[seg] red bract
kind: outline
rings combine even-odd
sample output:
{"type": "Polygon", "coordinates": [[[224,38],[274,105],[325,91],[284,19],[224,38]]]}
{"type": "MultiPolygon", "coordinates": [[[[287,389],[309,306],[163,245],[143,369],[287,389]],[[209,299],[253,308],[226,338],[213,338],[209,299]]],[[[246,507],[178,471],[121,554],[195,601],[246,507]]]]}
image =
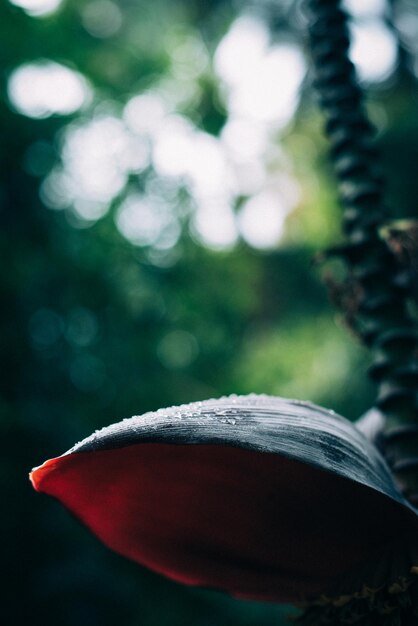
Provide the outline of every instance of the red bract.
{"type": "Polygon", "coordinates": [[[378,575],[394,580],[412,566],[418,535],[418,517],[393,484],[389,469],[375,448],[347,420],[311,404],[271,397],[253,395],[245,397],[236,396],[170,408],[128,419],[97,432],[60,457],[48,461],[30,474],[36,489],[57,498],[113,550],[175,580],[188,584],[222,589],[237,597],[295,603],[313,599],[324,593],[357,592],[358,572],[362,572],[362,583],[376,585],[376,568],[368,568],[367,563],[385,562],[378,575]],[[390,557],[397,550],[397,560],[390,557]]]}

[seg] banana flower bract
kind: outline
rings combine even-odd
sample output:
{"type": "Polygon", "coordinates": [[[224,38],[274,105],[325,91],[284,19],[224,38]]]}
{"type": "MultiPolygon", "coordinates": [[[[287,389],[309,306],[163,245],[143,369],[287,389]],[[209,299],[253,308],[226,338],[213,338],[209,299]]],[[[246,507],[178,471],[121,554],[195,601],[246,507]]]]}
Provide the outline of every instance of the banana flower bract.
{"type": "Polygon", "coordinates": [[[376,616],[376,624],[390,623],[395,613],[412,615],[418,559],[418,515],[396,488],[388,467],[376,448],[350,422],[328,410],[307,403],[268,396],[250,395],[223,398],[163,409],[117,423],[92,434],[62,456],[49,460],[31,472],[34,488],[58,499],[109,548],[161,574],[182,583],[223,590],[240,598],[308,605],[302,623],[362,623],[363,613],[376,616]]]}

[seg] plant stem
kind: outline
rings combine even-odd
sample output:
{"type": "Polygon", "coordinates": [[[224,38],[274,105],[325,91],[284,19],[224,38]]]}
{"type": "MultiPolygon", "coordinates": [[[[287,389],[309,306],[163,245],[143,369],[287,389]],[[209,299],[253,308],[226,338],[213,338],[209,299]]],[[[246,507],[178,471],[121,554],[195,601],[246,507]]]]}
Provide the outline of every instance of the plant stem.
{"type": "Polygon", "coordinates": [[[400,266],[399,260],[381,236],[381,228],[387,221],[383,180],[378,168],[378,156],[374,143],[374,130],[365,112],[362,91],[358,84],[354,67],[348,56],[350,42],[347,14],[341,9],[340,0],[306,0],[312,16],[309,27],[310,44],[315,68],[315,83],[326,120],[326,130],[331,146],[331,157],[338,180],[343,213],[343,228],[346,238],[344,244],[329,252],[344,261],[348,274],[347,283],[355,301],[354,320],[356,331],[371,351],[373,359],[370,374],[377,384],[376,406],[384,417],[378,443],[406,496],[418,504],[418,415],[417,408],[418,386],[418,337],[416,321],[409,311],[408,303],[411,293],[411,274],[408,269],[400,266]]]}

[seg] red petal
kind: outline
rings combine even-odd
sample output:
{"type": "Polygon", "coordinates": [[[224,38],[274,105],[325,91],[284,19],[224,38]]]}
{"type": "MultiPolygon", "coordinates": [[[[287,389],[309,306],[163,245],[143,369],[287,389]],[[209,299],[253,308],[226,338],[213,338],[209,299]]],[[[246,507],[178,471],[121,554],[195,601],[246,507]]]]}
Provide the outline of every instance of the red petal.
{"type": "Polygon", "coordinates": [[[391,544],[392,538],[417,527],[416,517],[406,508],[382,494],[356,482],[279,455],[221,445],[173,445],[162,443],[139,443],[120,448],[71,453],[49,461],[32,472],[31,478],[36,489],[56,497],[93,531],[105,544],[117,552],[175,580],[188,584],[223,589],[238,597],[285,602],[294,602],[320,594],[375,551],[391,544]]]}

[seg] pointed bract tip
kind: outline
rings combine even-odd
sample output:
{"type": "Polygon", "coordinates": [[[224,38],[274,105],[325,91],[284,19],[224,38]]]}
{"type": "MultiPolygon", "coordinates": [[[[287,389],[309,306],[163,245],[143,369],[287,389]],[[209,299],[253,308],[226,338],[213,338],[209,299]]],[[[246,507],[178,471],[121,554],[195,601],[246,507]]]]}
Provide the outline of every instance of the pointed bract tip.
{"type": "Polygon", "coordinates": [[[53,469],[59,459],[53,458],[49,459],[39,466],[34,467],[29,474],[29,478],[35,490],[39,492],[43,491],[42,487],[42,483],[45,476],[53,469]]]}

